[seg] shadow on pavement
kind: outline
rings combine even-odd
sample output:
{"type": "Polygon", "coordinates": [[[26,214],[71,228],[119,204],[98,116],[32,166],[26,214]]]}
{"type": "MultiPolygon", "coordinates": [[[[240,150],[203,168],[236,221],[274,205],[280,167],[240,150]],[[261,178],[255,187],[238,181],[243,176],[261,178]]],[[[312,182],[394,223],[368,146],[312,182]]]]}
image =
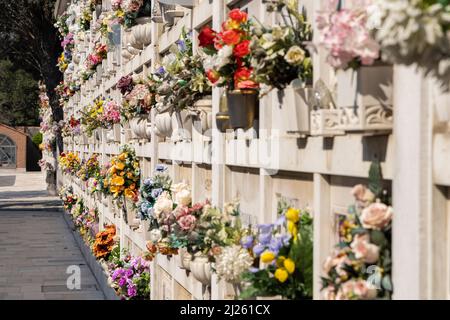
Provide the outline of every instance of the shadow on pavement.
{"type": "Polygon", "coordinates": [[[0,179],[0,187],[5,187],[12,186],[14,185],[16,180],[16,176],[14,175],[10,175],[12,176],[1,176],[0,179]]]}
{"type": "Polygon", "coordinates": [[[25,199],[39,197],[47,197],[48,195],[47,191],[43,190],[38,190],[40,191],[6,191],[0,192],[0,199],[17,199],[21,198],[25,199]]]}

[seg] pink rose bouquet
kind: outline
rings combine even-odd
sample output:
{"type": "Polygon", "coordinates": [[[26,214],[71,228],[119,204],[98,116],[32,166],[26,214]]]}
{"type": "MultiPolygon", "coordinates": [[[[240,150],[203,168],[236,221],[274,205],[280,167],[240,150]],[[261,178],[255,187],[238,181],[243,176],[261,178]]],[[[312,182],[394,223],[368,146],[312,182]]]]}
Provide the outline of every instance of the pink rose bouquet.
{"type": "Polygon", "coordinates": [[[325,9],[319,12],[316,21],[319,32],[317,44],[328,52],[327,60],[334,68],[339,69],[356,68],[361,65],[371,65],[380,57],[380,46],[373,36],[367,25],[368,16],[367,7],[371,4],[371,0],[355,0],[348,4],[343,8],[340,0],[329,0],[325,9]]]}
{"type": "Polygon", "coordinates": [[[389,299],[392,294],[391,269],[391,227],[393,211],[392,207],[388,205],[389,199],[386,192],[381,188],[381,175],[377,178],[372,166],[369,188],[362,185],[355,186],[352,191],[355,198],[355,205],[350,206],[347,214],[341,216],[339,223],[339,235],[340,239],[333,254],[328,257],[323,267],[325,275],[322,279],[322,292],[325,299],[336,299],[340,300],[357,299],[373,299],[378,298],[389,299]]]}
{"type": "Polygon", "coordinates": [[[120,111],[120,107],[118,103],[112,100],[106,102],[104,108],[102,116],[102,121],[106,122],[109,125],[120,123],[121,116],[120,111]]]}

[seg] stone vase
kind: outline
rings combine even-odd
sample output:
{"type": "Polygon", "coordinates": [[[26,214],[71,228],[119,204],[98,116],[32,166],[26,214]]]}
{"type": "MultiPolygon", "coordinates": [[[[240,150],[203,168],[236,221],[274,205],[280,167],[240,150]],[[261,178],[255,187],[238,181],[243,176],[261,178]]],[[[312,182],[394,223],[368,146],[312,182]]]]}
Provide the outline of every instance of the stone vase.
{"type": "Polygon", "coordinates": [[[211,265],[207,256],[203,254],[196,254],[190,264],[191,271],[195,279],[202,283],[204,285],[210,285],[211,281],[211,265]]]}
{"type": "Polygon", "coordinates": [[[172,126],[173,130],[171,140],[175,142],[182,141],[190,141],[192,137],[192,120],[191,113],[186,110],[180,110],[182,111],[172,113],[172,126]]]}
{"type": "Polygon", "coordinates": [[[173,131],[172,123],[172,119],[171,115],[167,112],[163,112],[165,113],[160,113],[155,116],[155,131],[158,136],[162,138],[166,138],[171,136],[173,131]]]}

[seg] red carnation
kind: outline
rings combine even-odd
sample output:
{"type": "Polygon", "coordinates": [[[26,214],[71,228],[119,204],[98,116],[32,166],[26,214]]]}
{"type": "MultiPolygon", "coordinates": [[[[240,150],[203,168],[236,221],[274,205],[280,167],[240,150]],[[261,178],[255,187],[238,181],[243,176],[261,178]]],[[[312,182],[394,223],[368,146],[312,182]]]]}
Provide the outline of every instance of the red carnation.
{"type": "Polygon", "coordinates": [[[210,46],[214,44],[214,40],[216,36],[216,32],[208,26],[205,26],[201,31],[198,36],[199,44],[200,47],[206,47],[210,46]]]}
{"type": "Polygon", "coordinates": [[[218,80],[220,77],[218,73],[216,71],[212,70],[208,70],[206,73],[207,77],[212,84],[213,84],[218,81],[218,80]]]}
{"type": "Polygon", "coordinates": [[[247,20],[247,13],[242,11],[238,9],[234,9],[230,11],[228,17],[229,15],[229,18],[237,22],[242,23],[246,22],[247,20]]]}
{"type": "Polygon", "coordinates": [[[234,56],[240,58],[245,56],[249,54],[250,52],[250,46],[249,48],[250,41],[248,40],[243,40],[243,41],[239,43],[234,47],[233,52],[234,56]]]}
{"type": "Polygon", "coordinates": [[[252,68],[242,67],[235,72],[234,76],[235,88],[240,89],[258,88],[258,84],[251,80],[250,79],[252,71],[252,68]]]}
{"type": "Polygon", "coordinates": [[[240,39],[240,33],[235,30],[226,30],[228,31],[224,31],[222,35],[222,41],[227,45],[235,45],[239,43],[240,39]]]}

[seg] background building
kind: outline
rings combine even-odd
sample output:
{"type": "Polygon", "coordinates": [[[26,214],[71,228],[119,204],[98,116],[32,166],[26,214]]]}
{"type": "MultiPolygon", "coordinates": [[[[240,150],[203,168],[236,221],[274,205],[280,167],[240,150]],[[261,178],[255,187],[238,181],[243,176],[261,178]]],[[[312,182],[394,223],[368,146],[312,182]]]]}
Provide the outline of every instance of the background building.
{"type": "Polygon", "coordinates": [[[14,128],[0,123],[0,169],[14,169],[26,171],[35,171],[40,169],[37,163],[41,156],[38,148],[30,138],[40,129],[35,127],[18,127],[14,128]]]}

